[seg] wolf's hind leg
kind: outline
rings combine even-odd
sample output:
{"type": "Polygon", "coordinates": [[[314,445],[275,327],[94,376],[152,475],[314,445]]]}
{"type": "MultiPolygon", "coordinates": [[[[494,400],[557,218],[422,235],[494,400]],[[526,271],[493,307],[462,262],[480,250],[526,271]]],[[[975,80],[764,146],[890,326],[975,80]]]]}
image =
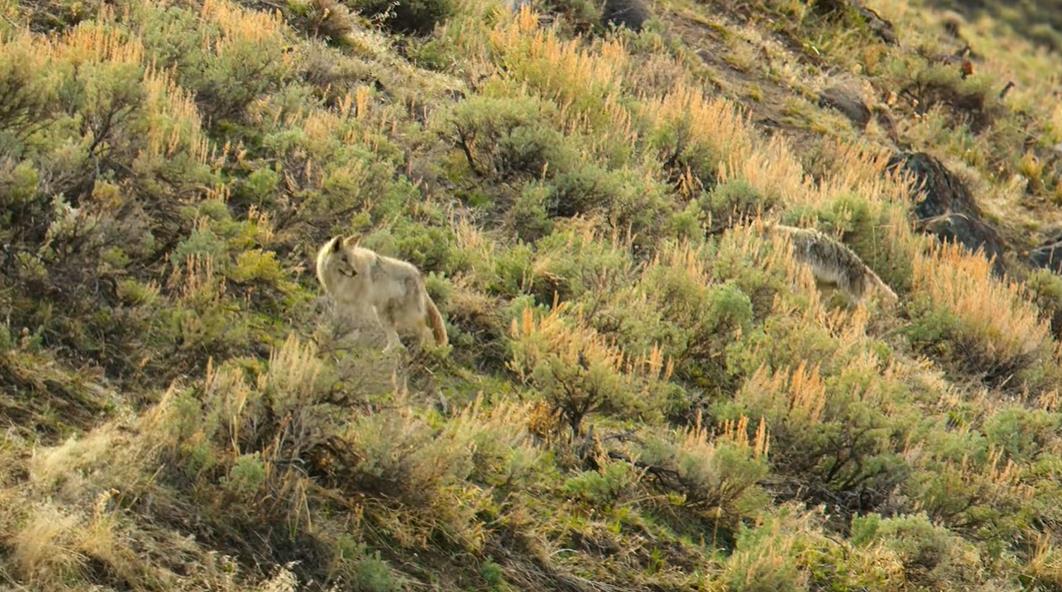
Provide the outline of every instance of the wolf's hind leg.
{"type": "Polygon", "coordinates": [[[397,348],[400,349],[405,349],[405,347],[402,343],[398,334],[393,325],[392,325],[383,322],[386,335],[387,344],[383,350],[385,353],[397,348]]]}

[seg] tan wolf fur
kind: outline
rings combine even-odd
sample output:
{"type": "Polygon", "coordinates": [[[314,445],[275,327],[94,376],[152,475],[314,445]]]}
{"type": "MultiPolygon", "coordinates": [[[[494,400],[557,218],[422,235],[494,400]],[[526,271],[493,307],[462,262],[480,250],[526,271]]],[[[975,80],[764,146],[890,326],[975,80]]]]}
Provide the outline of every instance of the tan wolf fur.
{"type": "Polygon", "coordinates": [[[817,230],[793,227],[779,224],[768,224],[767,230],[781,233],[789,237],[795,258],[810,267],[813,275],[818,283],[836,286],[854,303],[860,302],[870,290],[876,288],[888,302],[897,302],[898,298],[894,291],[848,247],[840,241],[817,230]]]}
{"type": "Polygon", "coordinates": [[[380,255],[369,249],[359,247],[353,237],[335,236],[318,250],[316,262],[317,277],[327,294],[343,309],[359,318],[377,320],[385,331],[387,339],[385,351],[402,346],[398,333],[416,334],[422,343],[433,339],[437,345],[444,346],[449,342],[442,316],[426,290],[421,272],[411,263],[380,255]]]}

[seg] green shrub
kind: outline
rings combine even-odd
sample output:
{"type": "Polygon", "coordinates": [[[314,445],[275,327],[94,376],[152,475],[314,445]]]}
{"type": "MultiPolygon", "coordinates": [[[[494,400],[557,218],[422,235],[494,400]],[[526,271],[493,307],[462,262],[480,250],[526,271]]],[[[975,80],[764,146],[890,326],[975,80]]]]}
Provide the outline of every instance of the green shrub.
{"type": "Polygon", "coordinates": [[[228,475],[223,484],[226,491],[240,499],[252,500],[266,479],[266,469],[258,453],[252,454],[244,454],[237,458],[230,469],[228,475]]]}
{"type": "Polygon", "coordinates": [[[240,198],[250,203],[262,206],[272,205],[274,196],[280,181],[280,175],[271,169],[263,167],[255,170],[238,186],[240,190],[240,198]]]}
{"type": "Polygon", "coordinates": [[[667,493],[682,496],[676,510],[684,511],[702,521],[714,523],[714,528],[722,528],[725,537],[745,518],[754,516],[768,504],[767,494],[757,484],[768,475],[765,432],[758,435],[762,440],[750,442],[747,433],[734,431],[712,439],[704,428],[696,426],[667,439],[659,435],[650,435],[638,448],[638,461],[658,478],[653,482],[667,493]]]}
{"type": "Polygon", "coordinates": [[[807,589],[807,574],[800,569],[797,556],[799,551],[796,547],[804,544],[804,532],[788,530],[791,526],[782,524],[783,520],[776,518],[760,526],[754,527],[741,526],[738,532],[735,548],[728,560],[722,577],[728,592],[798,592],[807,589]]]}
{"type": "Polygon", "coordinates": [[[503,570],[501,566],[490,560],[483,562],[480,568],[480,575],[490,588],[490,589],[499,591],[507,589],[503,570]]]}
{"type": "Polygon", "coordinates": [[[477,174],[507,179],[522,175],[532,178],[567,170],[575,157],[573,150],[567,145],[564,138],[552,125],[556,109],[551,103],[532,97],[502,97],[476,96],[459,102],[439,124],[439,130],[464,156],[470,169],[477,174]]]}
{"type": "Polygon", "coordinates": [[[726,384],[727,371],[724,357],[719,355],[737,334],[752,329],[753,310],[750,298],[733,283],[712,284],[708,274],[709,250],[685,245],[668,244],[658,249],[656,259],[645,267],[636,284],[617,293],[606,317],[610,328],[622,336],[631,349],[645,351],[657,345],[674,364],[678,375],[703,387],[720,388],[726,384]]]}
{"type": "Polygon", "coordinates": [[[767,211],[777,204],[774,201],[763,196],[754,188],[742,179],[729,181],[716,185],[706,194],[701,197],[697,202],[702,220],[706,221],[710,218],[713,222],[713,226],[727,225],[746,220],[755,215],[767,211]]]}
{"type": "Polygon", "coordinates": [[[976,581],[980,558],[972,546],[942,527],[932,524],[925,515],[914,515],[885,518],[873,514],[852,519],[853,543],[864,546],[871,542],[877,542],[894,553],[902,563],[910,583],[932,589],[941,586],[976,581]]]}
{"type": "Polygon", "coordinates": [[[666,213],[673,208],[668,191],[662,184],[634,169],[625,168],[616,170],[610,170],[595,164],[587,164],[558,173],[552,180],[553,189],[547,210],[554,216],[569,217],[581,214],[598,215],[608,220],[611,228],[630,230],[634,236],[634,243],[642,245],[653,245],[660,234],[659,226],[666,213]]]}
{"type": "Polygon", "coordinates": [[[549,209],[551,198],[553,194],[551,186],[542,183],[534,182],[526,184],[515,200],[509,211],[510,222],[519,238],[525,241],[532,242],[550,233],[553,227],[553,223],[549,209]]]}
{"type": "Polygon", "coordinates": [[[565,495],[579,500],[595,508],[609,508],[618,501],[626,493],[636,480],[636,476],[629,464],[620,462],[611,462],[597,471],[584,471],[566,480],[564,484],[565,495]]]}
{"type": "Polygon", "coordinates": [[[735,421],[741,417],[764,418],[771,431],[776,469],[790,474],[807,485],[806,495],[817,500],[833,500],[843,510],[850,511],[885,502],[892,488],[906,478],[910,469],[892,447],[893,440],[901,437],[904,423],[883,411],[879,403],[888,400],[895,406],[900,406],[907,396],[903,385],[889,383],[879,375],[874,365],[866,359],[858,359],[828,377],[823,377],[819,368],[802,361],[794,369],[771,372],[762,367],[751,375],[732,400],[717,403],[714,408],[718,418],[735,421]],[[859,505],[849,506],[840,500],[851,500],[859,505]]]}
{"type": "Polygon", "coordinates": [[[1034,459],[1049,449],[1048,444],[1057,438],[1058,430],[1062,423],[1062,418],[1058,414],[1039,409],[1032,410],[1016,405],[1010,405],[998,410],[986,419],[983,428],[984,433],[990,443],[1005,452],[1007,458],[1015,462],[1026,463],[1034,459]]]}
{"type": "Polygon", "coordinates": [[[366,553],[363,557],[355,562],[353,570],[352,584],[357,592],[399,592],[403,588],[394,577],[387,563],[380,558],[379,551],[372,554],[366,553]]]}
{"type": "Polygon", "coordinates": [[[634,264],[629,251],[616,241],[604,241],[585,220],[577,220],[564,224],[557,224],[552,233],[537,242],[537,249],[531,269],[532,290],[541,303],[553,302],[555,294],[560,300],[578,299],[582,296],[593,299],[606,299],[611,288],[628,283],[634,264]]]}
{"type": "Polygon", "coordinates": [[[15,148],[15,140],[20,141],[49,120],[57,104],[59,78],[47,75],[39,69],[47,67],[44,55],[36,53],[32,45],[17,37],[0,43],[0,97],[5,97],[0,110],[0,148],[15,148]]]}
{"type": "Polygon", "coordinates": [[[650,420],[658,418],[669,397],[672,388],[668,383],[670,370],[657,349],[628,359],[623,350],[614,345],[579,318],[565,318],[562,313],[566,306],[558,306],[547,314],[537,315],[529,306],[512,324],[512,359],[509,365],[522,381],[533,386],[552,408],[566,420],[573,433],[581,434],[583,418],[593,413],[602,412],[630,419],[650,420]]]}

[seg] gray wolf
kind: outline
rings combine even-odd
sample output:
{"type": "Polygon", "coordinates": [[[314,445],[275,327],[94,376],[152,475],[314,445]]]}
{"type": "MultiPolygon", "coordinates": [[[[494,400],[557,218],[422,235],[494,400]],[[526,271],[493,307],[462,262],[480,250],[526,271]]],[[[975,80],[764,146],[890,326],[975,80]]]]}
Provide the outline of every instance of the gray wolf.
{"type": "Polygon", "coordinates": [[[768,231],[776,231],[790,238],[795,258],[810,267],[813,275],[818,282],[835,286],[847,295],[850,301],[857,303],[863,299],[871,289],[877,289],[889,302],[898,302],[898,296],[872,269],[867,266],[857,254],[840,241],[817,230],[774,224],[766,226],[768,231]]]}
{"type": "Polygon", "coordinates": [[[372,250],[360,247],[352,237],[335,236],[323,245],[318,252],[316,262],[317,277],[325,291],[341,309],[362,319],[376,319],[386,334],[387,344],[384,351],[403,346],[398,333],[417,335],[421,344],[433,340],[439,346],[445,346],[449,341],[442,316],[426,290],[421,272],[410,263],[378,254],[372,250]]]}

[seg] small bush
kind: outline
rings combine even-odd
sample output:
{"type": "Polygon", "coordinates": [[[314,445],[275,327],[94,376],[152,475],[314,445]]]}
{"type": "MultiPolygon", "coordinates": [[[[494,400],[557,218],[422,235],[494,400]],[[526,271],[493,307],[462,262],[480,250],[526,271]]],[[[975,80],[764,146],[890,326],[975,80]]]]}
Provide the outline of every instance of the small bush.
{"type": "Polygon", "coordinates": [[[702,521],[715,523],[715,528],[723,527],[725,535],[744,519],[754,515],[767,504],[766,493],[757,485],[768,473],[767,457],[769,441],[765,423],[761,421],[751,437],[747,417],[727,425],[720,435],[713,437],[707,429],[698,423],[673,438],[666,438],[656,435],[647,438],[638,451],[638,459],[656,478],[655,483],[683,497],[680,508],[702,521]]]}
{"type": "Polygon", "coordinates": [[[360,592],[397,592],[402,589],[401,585],[395,580],[387,563],[381,559],[378,552],[370,555],[366,555],[355,563],[352,585],[360,592]]]}
{"type": "Polygon", "coordinates": [[[934,525],[923,515],[901,516],[890,518],[882,518],[874,513],[863,517],[852,518],[853,544],[864,545],[870,542],[878,542],[894,553],[902,563],[910,581],[915,584],[929,588],[975,581],[980,557],[972,547],[942,527],[934,525]]]}
{"type": "Polygon", "coordinates": [[[567,170],[574,159],[573,151],[566,144],[562,135],[553,128],[551,121],[555,114],[555,107],[550,103],[532,97],[508,97],[500,98],[477,96],[458,103],[440,124],[440,132],[460,149],[473,173],[506,179],[521,175],[532,177],[567,170]]]}
{"type": "Polygon", "coordinates": [[[741,180],[731,180],[714,186],[708,193],[698,200],[699,209],[703,220],[711,219],[713,226],[726,225],[743,222],[759,214],[768,210],[776,204],[770,200],[765,198],[754,188],[745,181],[741,180]]]}
{"type": "Polygon", "coordinates": [[[666,400],[671,367],[656,348],[639,357],[628,356],[580,319],[565,319],[562,314],[565,307],[561,306],[546,315],[536,315],[532,308],[525,308],[520,318],[512,320],[513,356],[510,367],[523,382],[532,384],[552,407],[563,416],[575,434],[582,433],[582,421],[589,414],[602,411],[623,417],[649,419],[658,416],[666,400]]]}
{"type": "Polygon", "coordinates": [[[237,458],[229,471],[228,476],[224,482],[224,488],[232,495],[240,499],[253,499],[266,478],[266,469],[258,454],[245,454],[237,458]]]}
{"type": "Polygon", "coordinates": [[[565,495],[579,500],[595,508],[609,508],[620,499],[623,494],[635,483],[636,477],[629,464],[620,462],[611,462],[598,471],[586,471],[568,479],[564,485],[565,495]]]}
{"type": "Polygon", "coordinates": [[[549,206],[553,192],[550,186],[542,183],[528,183],[521,191],[509,211],[510,222],[520,239],[532,242],[550,233],[553,227],[549,206]]]}
{"type": "Polygon", "coordinates": [[[504,573],[500,565],[487,559],[480,567],[480,575],[491,589],[500,591],[505,589],[505,582],[504,573]]]}
{"type": "Polygon", "coordinates": [[[652,262],[645,266],[637,283],[630,288],[617,292],[608,313],[610,328],[620,334],[632,349],[647,350],[657,345],[674,362],[678,375],[692,381],[703,387],[719,388],[726,384],[727,373],[721,353],[736,335],[751,328],[753,310],[750,298],[733,283],[714,284],[709,276],[710,256],[706,248],[697,249],[686,245],[667,244],[660,249],[652,262]]]}
{"type": "Polygon", "coordinates": [[[618,239],[603,240],[590,221],[577,219],[562,225],[557,223],[554,232],[539,241],[530,271],[531,289],[541,303],[553,302],[555,297],[562,301],[583,298],[604,300],[612,289],[628,282],[633,270],[634,264],[629,251],[618,239]]]}
{"type": "Polygon", "coordinates": [[[983,431],[989,442],[1005,452],[1007,458],[1014,462],[1026,463],[1042,454],[1048,449],[1048,445],[1057,435],[1062,419],[1058,414],[1040,410],[1031,410],[1018,406],[1007,406],[997,411],[985,420],[983,431]]]}
{"type": "Polygon", "coordinates": [[[990,263],[979,254],[969,254],[959,245],[943,245],[934,248],[927,254],[917,256],[914,261],[914,287],[916,299],[911,330],[915,343],[944,355],[961,369],[982,373],[986,382],[995,382],[1027,367],[1053,346],[1048,325],[1040,319],[1039,311],[1027,298],[1024,288],[1019,283],[998,280],[992,274],[990,263]]]}

